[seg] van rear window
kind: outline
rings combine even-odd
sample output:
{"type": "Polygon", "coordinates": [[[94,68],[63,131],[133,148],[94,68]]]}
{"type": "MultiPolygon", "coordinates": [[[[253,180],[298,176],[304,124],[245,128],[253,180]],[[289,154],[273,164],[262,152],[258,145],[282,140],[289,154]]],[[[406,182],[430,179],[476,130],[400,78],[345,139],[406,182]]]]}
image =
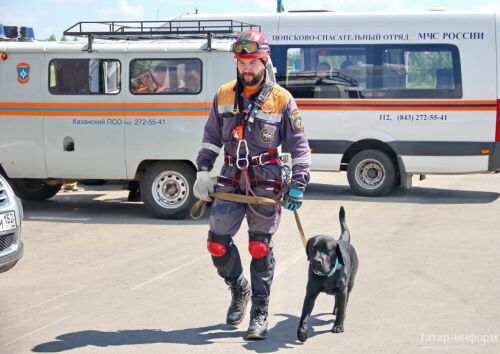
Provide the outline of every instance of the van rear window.
{"type": "Polygon", "coordinates": [[[197,94],[201,92],[202,86],[202,65],[200,59],[134,59],[130,65],[130,92],[137,95],[150,94],[158,94],[162,95],[175,94],[197,94]]]}
{"type": "Polygon", "coordinates": [[[377,98],[386,99],[409,98],[462,98],[460,58],[457,46],[445,44],[430,45],[359,45],[347,46],[343,45],[303,46],[272,46],[272,60],[277,69],[276,80],[297,98],[330,98],[350,99],[377,98]]]}
{"type": "Polygon", "coordinates": [[[109,59],[90,59],[54,59],[49,62],[49,91],[53,94],[80,95],[107,94],[118,94],[121,89],[121,66],[119,60],[109,59]]]}

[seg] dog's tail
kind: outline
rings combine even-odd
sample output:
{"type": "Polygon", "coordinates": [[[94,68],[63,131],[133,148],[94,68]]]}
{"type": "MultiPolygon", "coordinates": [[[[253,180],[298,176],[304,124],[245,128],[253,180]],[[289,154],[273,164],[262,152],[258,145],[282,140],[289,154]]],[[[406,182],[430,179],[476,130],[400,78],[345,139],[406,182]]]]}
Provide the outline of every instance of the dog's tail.
{"type": "Polygon", "coordinates": [[[339,219],[342,233],[341,232],[340,240],[344,240],[345,241],[350,242],[350,233],[347,226],[345,219],[345,211],[343,206],[340,207],[339,215],[339,219]]]}

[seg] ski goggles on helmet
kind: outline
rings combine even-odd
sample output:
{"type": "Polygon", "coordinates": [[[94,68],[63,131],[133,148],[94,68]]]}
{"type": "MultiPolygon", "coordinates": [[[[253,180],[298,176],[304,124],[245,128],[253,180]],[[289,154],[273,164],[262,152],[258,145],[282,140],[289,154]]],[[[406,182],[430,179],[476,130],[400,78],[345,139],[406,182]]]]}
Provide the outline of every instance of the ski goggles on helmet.
{"type": "Polygon", "coordinates": [[[231,47],[232,52],[237,55],[242,54],[251,54],[256,53],[260,51],[265,51],[269,50],[267,45],[260,45],[259,43],[252,41],[238,41],[234,43],[233,43],[231,47]]]}

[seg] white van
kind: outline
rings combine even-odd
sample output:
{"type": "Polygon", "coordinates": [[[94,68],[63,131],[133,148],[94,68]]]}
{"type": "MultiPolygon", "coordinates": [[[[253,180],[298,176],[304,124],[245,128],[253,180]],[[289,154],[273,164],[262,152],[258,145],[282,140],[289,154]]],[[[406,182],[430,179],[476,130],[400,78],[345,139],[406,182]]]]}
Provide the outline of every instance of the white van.
{"type": "Polygon", "coordinates": [[[398,184],[410,188],[413,175],[500,172],[500,120],[498,112],[500,73],[498,69],[500,28],[499,15],[494,13],[468,13],[427,11],[418,13],[355,13],[305,12],[272,14],[188,15],[179,17],[184,20],[215,20],[229,17],[235,20],[259,24],[270,42],[272,62],[276,69],[276,80],[293,94],[301,111],[312,152],[312,170],[346,171],[349,183],[353,191],[360,195],[379,196],[389,192],[398,184]]]}
{"type": "Polygon", "coordinates": [[[79,23],[65,34],[88,35],[88,43],[0,42],[0,169],[13,180],[16,193],[24,199],[46,199],[54,195],[65,180],[95,179],[140,181],[142,198],[147,208],[160,218],[184,217],[194,200],[191,188],[195,178],[195,160],[213,97],[219,85],[236,77],[234,59],[229,51],[231,40],[198,40],[194,39],[92,42],[92,37],[133,39],[150,37],[150,31],[162,38],[194,33],[193,22],[200,36],[218,32],[226,25],[226,33],[241,31],[247,23],[260,25],[270,42],[277,81],[294,95],[304,118],[306,131],[313,154],[312,170],[346,171],[351,188],[359,195],[383,196],[399,184],[410,188],[413,175],[500,172],[500,120],[497,107],[499,72],[497,65],[500,47],[497,43],[499,18],[493,13],[422,12],[413,14],[393,13],[348,14],[334,13],[313,13],[188,15],[153,28],[150,22],[128,23],[106,22],[106,30],[85,29],[86,23],[79,23]],[[188,88],[189,75],[195,71],[198,78],[194,89],[188,88]]]}
{"type": "Polygon", "coordinates": [[[113,25],[125,31],[119,36],[115,30],[108,30],[108,23],[79,23],[69,32],[94,37],[121,39],[112,41],[64,42],[22,42],[0,41],[0,172],[9,177],[18,196],[27,200],[43,200],[54,196],[65,181],[92,179],[140,181],[141,196],[147,208],[157,217],[170,218],[185,217],[195,200],[192,191],[196,173],[195,160],[200,147],[204,127],[216,89],[234,76],[234,60],[229,51],[233,39],[216,39],[211,33],[231,34],[231,38],[244,27],[232,21],[213,29],[206,23],[201,31],[198,22],[181,25],[197,27],[184,30],[186,39],[159,40],[152,37],[172,36],[179,28],[154,27],[157,23],[139,22],[113,25]],[[125,40],[140,37],[150,38],[147,40],[125,40]],[[94,26],[89,32],[85,26],[94,26]]]}

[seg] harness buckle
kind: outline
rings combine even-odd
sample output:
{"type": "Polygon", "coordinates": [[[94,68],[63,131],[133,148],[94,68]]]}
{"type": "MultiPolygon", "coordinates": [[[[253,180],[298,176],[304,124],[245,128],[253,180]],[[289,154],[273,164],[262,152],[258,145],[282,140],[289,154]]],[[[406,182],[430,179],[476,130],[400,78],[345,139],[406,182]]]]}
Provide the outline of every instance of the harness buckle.
{"type": "Polygon", "coordinates": [[[236,159],[236,165],[240,170],[244,170],[248,168],[250,164],[249,157],[249,152],[247,143],[245,139],[241,139],[238,143],[237,151],[238,155],[236,159]],[[244,166],[240,165],[240,161],[244,161],[244,166]],[[244,149],[244,154],[241,153],[241,148],[243,147],[244,149]]]}
{"type": "Polygon", "coordinates": [[[258,156],[258,161],[259,165],[266,165],[270,163],[270,160],[264,161],[263,162],[262,158],[267,156],[270,154],[267,152],[265,153],[263,153],[258,156]]]}

